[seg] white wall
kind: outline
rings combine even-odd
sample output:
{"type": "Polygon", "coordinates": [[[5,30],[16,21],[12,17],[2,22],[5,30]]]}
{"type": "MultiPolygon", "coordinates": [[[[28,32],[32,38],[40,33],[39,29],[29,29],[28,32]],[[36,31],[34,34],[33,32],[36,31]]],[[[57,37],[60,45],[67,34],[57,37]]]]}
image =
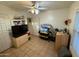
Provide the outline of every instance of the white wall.
{"type": "Polygon", "coordinates": [[[11,25],[10,24],[10,20],[12,20],[15,15],[18,14],[18,13],[10,8],[9,8],[6,6],[0,4],[0,18],[2,18],[4,22],[5,19],[6,23],[6,24],[9,29],[7,30],[9,30],[11,25]]]}
{"type": "Polygon", "coordinates": [[[79,2],[74,2],[70,8],[69,15],[70,20],[71,18],[71,23],[69,27],[69,28],[71,35],[71,40],[70,49],[73,54],[73,56],[77,56],[72,45],[73,43],[73,39],[74,35],[73,37],[74,32],[74,28],[75,20],[76,13],[79,9],[79,2]]]}
{"type": "Polygon", "coordinates": [[[10,30],[11,27],[10,26],[12,25],[11,20],[13,20],[14,16],[25,16],[25,20],[27,21],[27,13],[26,13],[23,11],[17,11],[12,9],[7,6],[1,5],[0,3],[0,18],[2,18],[4,22],[5,19],[8,26],[7,26],[10,30]]]}
{"type": "Polygon", "coordinates": [[[69,27],[70,28],[70,32],[72,35],[73,32],[75,19],[76,13],[79,9],[79,2],[74,2],[70,8],[69,13],[69,17],[67,17],[71,19],[71,23],[69,27]]]}
{"type": "Polygon", "coordinates": [[[10,26],[10,21],[13,17],[15,13],[16,15],[16,12],[9,8],[0,4],[0,35],[1,33],[0,38],[0,43],[1,41],[0,46],[0,52],[1,52],[11,47],[11,40],[9,35],[9,31],[11,27],[10,28],[11,24],[10,26]]]}
{"type": "MultiPolygon", "coordinates": [[[[8,49],[9,47],[11,47],[11,39],[10,39],[9,33],[11,31],[11,20],[13,20],[14,16],[17,16],[17,15],[24,15],[24,13],[23,12],[18,12],[8,7],[0,4],[0,30],[3,29],[3,31],[4,33],[1,34],[1,36],[0,36],[0,42],[2,41],[3,43],[2,44],[4,45],[4,48],[2,48],[3,46],[1,47],[1,43],[0,43],[0,49],[2,49],[1,51],[5,50],[5,49],[8,49]],[[1,40],[1,37],[6,38],[1,40]],[[6,36],[3,36],[3,34],[6,36]],[[5,42],[5,40],[7,41],[5,42]],[[5,44],[7,44],[5,45],[5,44]],[[4,48],[6,48],[4,49],[4,48]],[[2,27],[1,26],[2,26],[2,27]],[[9,38],[8,38],[9,37],[9,38]]],[[[0,32],[1,32],[1,31],[0,32]]]]}
{"type": "Polygon", "coordinates": [[[32,23],[33,23],[34,34],[38,35],[39,25],[39,21],[40,23],[41,24],[50,24],[55,28],[57,28],[62,29],[66,27],[64,23],[65,20],[68,19],[69,8],[63,8],[65,9],[61,9],[51,10],[42,11],[37,15],[33,15],[32,23]]]}

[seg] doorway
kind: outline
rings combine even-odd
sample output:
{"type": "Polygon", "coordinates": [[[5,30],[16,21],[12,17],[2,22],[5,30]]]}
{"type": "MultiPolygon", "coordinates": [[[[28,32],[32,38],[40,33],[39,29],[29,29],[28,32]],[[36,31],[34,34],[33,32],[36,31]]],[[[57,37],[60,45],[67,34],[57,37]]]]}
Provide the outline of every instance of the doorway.
{"type": "Polygon", "coordinates": [[[28,28],[31,34],[34,34],[33,24],[32,23],[32,19],[31,18],[27,18],[27,20],[28,28]]]}

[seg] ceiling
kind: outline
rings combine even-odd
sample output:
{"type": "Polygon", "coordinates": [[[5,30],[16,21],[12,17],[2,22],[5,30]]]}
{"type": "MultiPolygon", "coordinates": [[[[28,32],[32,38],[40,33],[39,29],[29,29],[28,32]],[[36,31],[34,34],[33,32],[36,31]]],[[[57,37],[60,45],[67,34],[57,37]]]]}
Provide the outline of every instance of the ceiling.
{"type": "Polygon", "coordinates": [[[21,11],[29,9],[23,6],[31,6],[32,4],[32,2],[26,1],[0,1],[0,4],[7,6],[17,11],[21,11]]]}
{"type": "MultiPolygon", "coordinates": [[[[70,6],[73,2],[71,1],[39,1],[38,0],[39,6],[44,7],[47,9],[53,9],[66,8],[70,6]]],[[[21,11],[28,10],[28,8],[24,6],[32,6],[32,2],[30,1],[0,1],[0,4],[7,6],[17,11],[21,11]]]]}
{"type": "Polygon", "coordinates": [[[70,1],[53,1],[49,2],[51,1],[47,1],[45,2],[40,2],[40,4],[38,5],[45,7],[47,7],[49,9],[53,9],[66,8],[68,7],[74,2],[70,1]]]}

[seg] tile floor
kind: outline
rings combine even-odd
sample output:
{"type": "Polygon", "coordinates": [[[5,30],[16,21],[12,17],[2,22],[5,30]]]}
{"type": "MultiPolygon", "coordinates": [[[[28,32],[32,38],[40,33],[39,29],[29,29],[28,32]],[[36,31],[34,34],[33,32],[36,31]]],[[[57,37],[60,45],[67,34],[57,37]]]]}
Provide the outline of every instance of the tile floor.
{"type": "Polygon", "coordinates": [[[0,54],[12,57],[56,57],[57,56],[56,52],[54,48],[54,43],[51,41],[49,42],[45,40],[41,39],[38,37],[31,35],[31,40],[26,42],[24,45],[18,48],[11,48],[7,50],[0,54]]]}

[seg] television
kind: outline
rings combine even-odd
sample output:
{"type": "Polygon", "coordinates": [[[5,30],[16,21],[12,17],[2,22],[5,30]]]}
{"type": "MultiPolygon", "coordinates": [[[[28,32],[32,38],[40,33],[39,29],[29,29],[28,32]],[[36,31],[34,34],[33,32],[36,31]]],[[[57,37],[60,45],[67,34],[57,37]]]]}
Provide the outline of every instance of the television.
{"type": "Polygon", "coordinates": [[[48,32],[48,28],[43,28],[45,27],[41,28],[40,27],[40,32],[48,33],[46,32],[48,32]]]}
{"type": "Polygon", "coordinates": [[[14,37],[18,37],[27,33],[28,29],[28,26],[26,25],[18,25],[10,27],[12,28],[12,36],[14,37]]]}
{"type": "Polygon", "coordinates": [[[42,33],[48,33],[48,30],[50,26],[49,24],[41,24],[39,31],[42,33]]]}

